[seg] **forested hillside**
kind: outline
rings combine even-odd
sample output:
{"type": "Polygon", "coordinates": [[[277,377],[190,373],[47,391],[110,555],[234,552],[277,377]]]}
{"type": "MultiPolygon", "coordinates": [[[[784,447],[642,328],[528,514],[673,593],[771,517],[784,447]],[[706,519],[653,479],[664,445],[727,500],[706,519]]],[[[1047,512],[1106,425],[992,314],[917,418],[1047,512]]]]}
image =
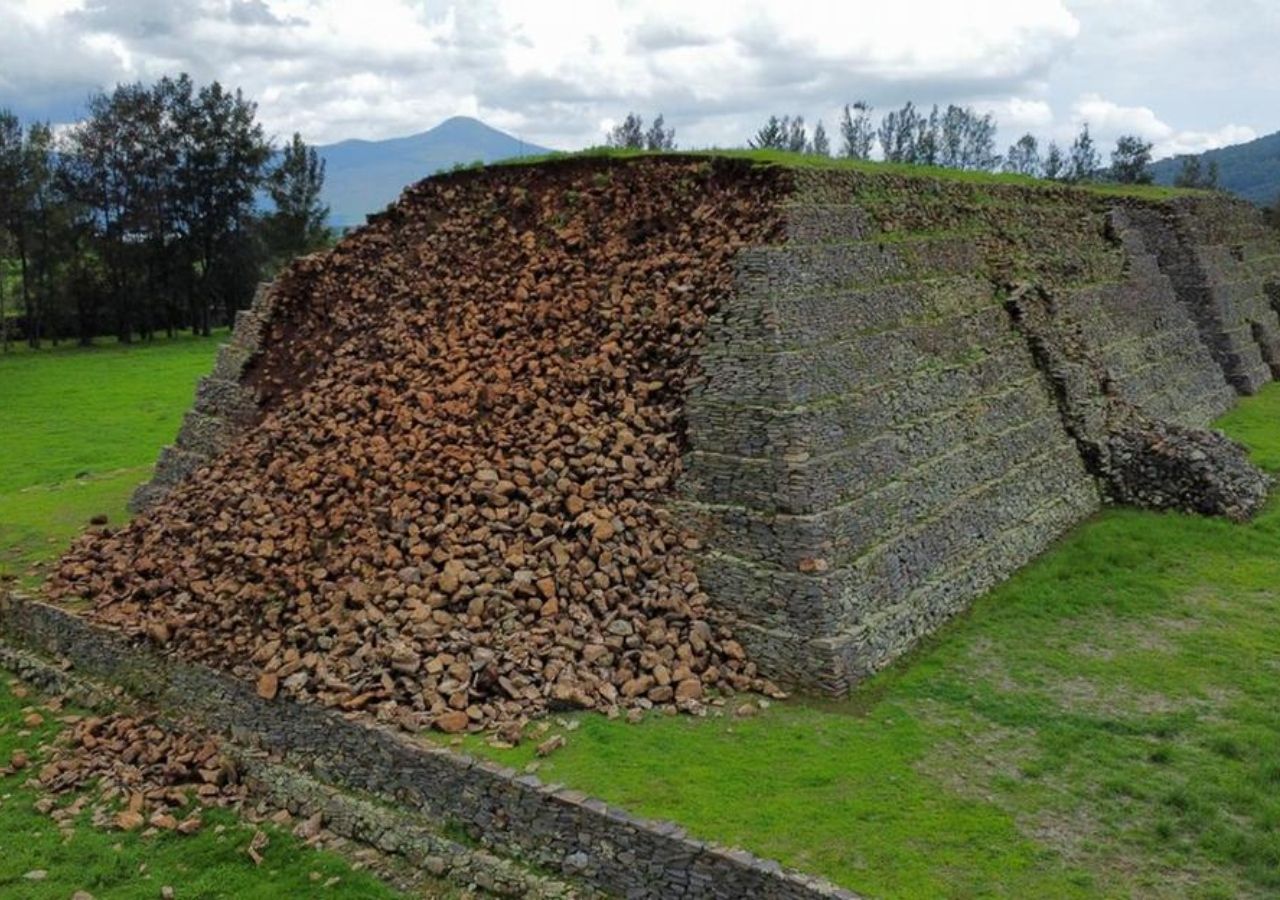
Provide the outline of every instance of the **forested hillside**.
{"type": "MultiPolygon", "coordinates": [[[[1199,155],[1200,171],[1207,171],[1210,165],[1216,161],[1218,168],[1218,184],[1222,188],[1260,205],[1272,205],[1280,195],[1280,131],[1246,143],[1215,149],[1199,155]]],[[[1184,164],[1185,157],[1175,157],[1155,162],[1150,168],[1157,184],[1173,184],[1184,164]]]]}

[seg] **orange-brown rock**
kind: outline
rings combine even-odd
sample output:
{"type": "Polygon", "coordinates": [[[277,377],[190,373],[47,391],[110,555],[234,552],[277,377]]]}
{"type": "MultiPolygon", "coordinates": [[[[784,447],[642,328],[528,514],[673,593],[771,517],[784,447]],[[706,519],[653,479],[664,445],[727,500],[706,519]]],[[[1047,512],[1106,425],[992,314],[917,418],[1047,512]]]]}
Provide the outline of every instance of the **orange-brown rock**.
{"type": "Polygon", "coordinates": [[[274,699],[278,692],[279,688],[279,679],[277,673],[264,673],[258,678],[256,690],[259,697],[269,700],[274,699]]]}
{"type": "Polygon", "coordinates": [[[144,816],[134,810],[126,809],[117,814],[115,821],[117,827],[122,830],[127,831],[132,831],[141,827],[145,822],[144,816]]]}
{"type": "Polygon", "coordinates": [[[173,814],[194,799],[204,804],[223,806],[241,803],[246,790],[227,773],[235,771],[211,738],[174,728],[143,715],[116,713],[104,716],[88,716],[69,723],[47,748],[47,761],[37,774],[38,787],[53,794],[78,793],[95,784],[101,799],[109,802],[125,796],[129,801],[113,821],[121,829],[130,831],[149,823],[158,828],[181,828],[173,814]],[[204,773],[221,773],[212,780],[204,773]]]}
{"type": "Polygon", "coordinates": [[[459,730],[518,722],[562,703],[597,708],[676,703],[682,681],[659,684],[637,662],[645,650],[664,651],[702,685],[740,690],[763,684],[724,621],[713,619],[691,555],[699,541],[679,530],[663,507],[679,475],[684,444],[683,406],[706,321],[734,287],[736,253],[778,237],[782,174],[746,164],[671,156],[631,162],[504,168],[430,179],[408,189],[398,204],[328,252],[299,260],[277,281],[265,349],[247,376],[261,403],[261,418],[222,454],[125,527],[85,535],[64,559],[49,589],[54,597],[83,596],[92,602],[89,618],[148,638],[168,651],[257,680],[261,696],[284,695],[459,730]]]}
{"type": "Polygon", "coordinates": [[[451,734],[463,732],[467,729],[471,720],[465,711],[457,710],[450,710],[435,717],[432,723],[434,727],[443,732],[451,734]]]}

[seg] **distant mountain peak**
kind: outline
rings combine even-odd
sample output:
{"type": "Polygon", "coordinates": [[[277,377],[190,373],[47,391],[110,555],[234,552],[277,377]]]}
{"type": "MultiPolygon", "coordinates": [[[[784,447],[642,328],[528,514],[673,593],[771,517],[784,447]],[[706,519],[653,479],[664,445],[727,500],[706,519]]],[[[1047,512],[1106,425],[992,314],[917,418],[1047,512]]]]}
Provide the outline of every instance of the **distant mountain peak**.
{"type": "Polygon", "coordinates": [[[330,223],[336,226],[352,226],[362,224],[367,214],[379,211],[396,199],[405,187],[441,170],[446,170],[460,163],[487,162],[524,155],[548,153],[546,148],[524,142],[473,117],[460,115],[448,118],[429,129],[419,133],[376,141],[353,139],[316,147],[326,163],[324,201],[330,205],[330,223]]]}
{"type": "Polygon", "coordinates": [[[454,127],[467,126],[479,128],[488,131],[499,131],[481,120],[470,116],[460,115],[456,115],[445,119],[432,128],[427,130],[429,132],[454,127]]]}

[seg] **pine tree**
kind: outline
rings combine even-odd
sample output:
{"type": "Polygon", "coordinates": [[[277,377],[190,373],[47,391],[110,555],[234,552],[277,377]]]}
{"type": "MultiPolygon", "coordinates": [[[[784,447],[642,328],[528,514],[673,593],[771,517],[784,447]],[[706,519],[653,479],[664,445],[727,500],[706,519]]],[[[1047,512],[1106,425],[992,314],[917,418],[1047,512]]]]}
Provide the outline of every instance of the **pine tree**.
{"type": "Polygon", "coordinates": [[[785,119],[779,119],[776,115],[771,115],[766,123],[757,131],[755,136],[749,140],[749,145],[754,149],[786,149],[787,145],[788,130],[785,119]]]}
{"type": "Polygon", "coordinates": [[[65,224],[57,182],[57,161],[52,130],[47,123],[36,122],[29,125],[24,144],[24,161],[26,168],[28,206],[27,210],[32,289],[29,294],[33,299],[29,313],[29,343],[35,347],[47,335],[57,341],[58,331],[51,327],[58,312],[54,276],[63,254],[60,247],[65,229],[65,224]]]}
{"type": "Polygon", "coordinates": [[[254,201],[271,154],[260,124],[255,121],[256,104],[245,99],[240,91],[229,92],[216,81],[192,93],[186,93],[177,112],[183,143],[176,175],[179,188],[178,219],[187,236],[189,254],[197,277],[191,286],[192,323],[207,337],[211,329],[213,312],[219,301],[226,312],[245,305],[251,298],[257,273],[243,272],[239,262],[244,234],[254,220],[254,201]],[[230,278],[238,270],[244,277],[230,278]]]}
{"type": "Polygon", "coordinates": [[[973,171],[993,171],[999,167],[1001,160],[995,149],[996,122],[991,114],[980,116],[966,107],[965,132],[960,168],[973,171]]]}
{"type": "MultiPolygon", "coordinates": [[[[24,167],[22,163],[22,126],[17,116],[6,108],[0,110],[0,263],[7,262],[8,254],[14,251],[16,243],[13,233],[20,211],[25,205],[26,184],[24,167]]],[[[0,344],[7,353],[9,343],[8,316],[6,306],[6,266],[0,266],[0,344]]]]}
{"type": "Polygon", "coordinates": [[[1061,180],[1064,176],[1066,163],[1061,150],[1055,142],[1050,141],[1043,163],[1043,176],[1050,180],[1061,180]]]}
{"type": "Polygon", "coordinates": [[[826,157],[830,156],[830,147],[828,138],[823,124],[820,119],[815,127],[810,148],[810,152],[814,155],[826,157]]]}
{"type": "Polygon", "coordinates": [[[1210,159],[1206,173],[1203,179],[1202,188],[1210,190],[1219,190],[1220,167],[1217,159],[1210,159]]]}
{"type": "Polygon", "coordinates": [[[840,156],[844,158],[864,160],[869,159],[874,136],[874,130],[870,117],[871,107],[859,100],[851,106],[846,104],[844,107],[840,126],[842,142],[840,156]]]}
{"type": "Polygon", "coordinates": [[[928,118],[921,116],[917,118],[913,158],[909,161],[923,165],[937,165],[941,163],[940,132],[941,125],[938,107],[934,105],[928,118]]]}
{"type": "Polygon", "coordinates": [[[1089,130],[1088,122],[1084,122],[1070,149],[1064,172],[1065,180],[1075,183],[1087,181],[1093,178],[1102,164],[1089,130]]]}
{"type": "Polygon", "coordinates": [[[645,136],[643,119],[635,113],[628,113],[624,120],[613,128],[606,140],[607,146],[620,149],[643,149],[645,145],[645,136]]]}
{"type": "Polygon", "coordinates": [[[1200,156],[1192,154],[1181,157],[1181,166],[1174,180],[1174,186],[1182,188],[1199,188],[1203,179],[1200,156]]]}
{"type": "Polygon", "coordinates": [[[314,148],[307,145],[296,131],[290,143],[283,148],[279,162],[268,178],[268,193],[276,209],[265,221],[265,231],[272,256],[281,262],[323,247],[329,242],[329,232],[325,223],[330,209],[321,200],[325,174],[325,163],[314,148]]]}
{"type": "Polygon", "coordinates": [[[809,143],[803,117],[798,115],[793,118],[784,118],[786,133],[786,150],[795,153],[805,153],[809,148],[809,143]]]}
{"type": "Polygon", "coordinates": [[[916,139],[920,117],[912,102],[907,102],[901,110],[891,111],[882,118],[878,130],[878,136],[885,160],[889,162],[909,163],[917,161],[916,139]]]}
{"type": "Polygon", "coordinates": [[[645,134],[645,148],[650,151],[669,151],[675,149],[675,128],[666,128],[663,115],[659,114],[653,121],[651,126],[645,134]]]}
{"type": "Polygon", "coordinates": [[[1026,133],[1010,146],[1004,164],[1004,171],[1038,178],[1042,173],[1042,166],[1038,146],[1038,142],[1034,135],[1026,133]]]}
{"type": "Polygon", "coordinates": [[[1111,153],[1111,177],[1120,183],[1133,184],[1149,184],[1152,180],[1152,175],[1148,169],[1151,159],[1152,144],[1135,135],[1123,135],[1117,141],[1116,149],[1111,153]]]}

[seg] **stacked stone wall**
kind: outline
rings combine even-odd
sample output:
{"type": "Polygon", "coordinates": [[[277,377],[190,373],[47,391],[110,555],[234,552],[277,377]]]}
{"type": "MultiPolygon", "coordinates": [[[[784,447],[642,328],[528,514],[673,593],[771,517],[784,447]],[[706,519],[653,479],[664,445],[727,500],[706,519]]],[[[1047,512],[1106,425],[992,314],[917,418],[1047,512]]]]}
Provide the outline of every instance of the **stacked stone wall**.
{"type": "Polygon", "coordinates": [[[1099,504],[1098,496],[1024,342],[1011,328],[994,285],[983,273],[983,250],[974,220],[952,219],[944,230],[886,229],[883,218],[855,200],[858,190],[830,180],[801,189],[789,214],[788,243],[743,254],[738,297],[714,321],[704,356],[705,380],[688,404],[690,446],[683,513],[707,539],[701,574],[713,597],[747,622],[752,651],[770,671],[836,693],[893,656],[1022,563],[1099,504]]]}
{"type": "Polygon", "coordinates": [[[261,349],[272,309],[270,284],[259,284],[250,308],[238,312],[230,340],[219,348],[213,371],[197,383],[194,403],[185,416],[174,444],[162,448],[151,479],[136,490],[129,502],[129,509],[136,513],[147,509],[198,468],[222,452],[257,417],[258,409],[254,391],[244,382],[248,365],[261,349]]]}
{"type": "MultiPolygon", "coordinates": [[[[680,511],[704,540],[701,575],[714,600],[743,619],[739,627],[765,671],[800,684],[836,693],[888,662],[1110,499],[1194,509],[1187,486],[1164,495],[1149,489],[1155,473],[1174,469],[1148,463],[1149,437],[1202,428],[1232,405],[1236,394],[1161,251],[1163,235],[1145,228],[1149,215],[1089,192],[940,182],[846,173],[801,174],[787,217],[786,243],[741,254],[738,296],[712,320],[703,357],[704,377],[688,402],[689,445],[680,511]],[[1032,283],[1051,303],[1055,339],[1083,347],[1092,367],[1063,407],[1061,372],[1050,373],[1012,318],[1007,297],[1032,283]],[[1114,445],[1135,489],[1103,472],[1065,416],[1094,417],[1104,447],[1114,423],[1102,413],[1116,399],[1159,428],[1126,432],[1114,445]]],[[[1240,491],[1205,510],[1234,514],[1255,508],[1259,485],[1235,449],[1223,444],[1223,455],[1203,464],[1210,474],[1178,477],[1188,485],[1217,485],[1221,462],[1240,491]]],[[[1204,235],[1181,231],[1182,239],[1216,240],[1236,219],[1220,212],[1204,235]]],[[[1239,274],[1221,267],[1205,276],[1225,293],[1239,274]]],[[[1188,432],[1186,447],[1221,446],[1188,432]]],[[[1249,309],[1270,301],[1255,283],[1249,309]]]]}
{"type": "Polygon", "coordinates": [[[1239,394],[1251,394],[1280,373],[1280,324],[1273,298],[1280,281],[1280,246],[1263,223],[1259,212],[1248,204],[1221,196],[1183,197],[1164,204],[1129,204],[1127,212],[1157,255],[1161,269],[1170,277],[1179,299],[1197,326],[1202,340],[1221,367],[1227,379],[1239,394]]]}

